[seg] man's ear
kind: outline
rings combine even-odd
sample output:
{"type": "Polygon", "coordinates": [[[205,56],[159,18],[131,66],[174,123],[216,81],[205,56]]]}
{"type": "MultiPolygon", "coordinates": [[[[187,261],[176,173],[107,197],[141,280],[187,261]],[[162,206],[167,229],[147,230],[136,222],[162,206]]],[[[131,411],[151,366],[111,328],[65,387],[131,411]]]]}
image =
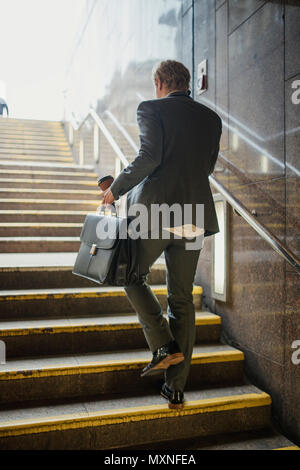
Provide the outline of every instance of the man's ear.
{"type": "Polygon", "coordinates": [[[155,84],[159,91],[163,90],[162,89],[163,84],[162,81],[158,78],[155,79],[155,84]]]}

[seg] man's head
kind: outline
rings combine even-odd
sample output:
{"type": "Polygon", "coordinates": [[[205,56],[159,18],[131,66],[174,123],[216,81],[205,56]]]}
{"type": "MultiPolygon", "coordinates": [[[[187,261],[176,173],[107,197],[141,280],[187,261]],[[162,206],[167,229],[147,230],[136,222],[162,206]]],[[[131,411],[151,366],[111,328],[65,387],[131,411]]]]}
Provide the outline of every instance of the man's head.
{"type": "Polygon", "coordinates": [[[166,96],[170,93],[174,91],[182,91],[187,92],[189,88],[191,79],[189,70],[181,63],[177,61],[173,60],[167,60],[161,62],[153,68],[153,77],[155,88],[157,98],[162,98],[166,96]]]}

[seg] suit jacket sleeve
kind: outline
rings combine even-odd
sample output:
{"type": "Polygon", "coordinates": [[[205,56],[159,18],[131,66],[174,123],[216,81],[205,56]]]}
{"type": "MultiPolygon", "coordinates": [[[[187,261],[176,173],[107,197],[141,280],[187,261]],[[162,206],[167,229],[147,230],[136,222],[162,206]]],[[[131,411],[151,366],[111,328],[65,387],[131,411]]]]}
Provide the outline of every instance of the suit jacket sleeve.
{"type": "Polygon", "coordinates": [[[222,119],[218,118],[216,126],[216,132],[214,135],[214,142],[212,146],[212,152],[210,161],[210,165],[208,175],[212,174],[219,154],[219,150],[220,140],[222,132],[222,119]]]}
{"type": "Polygon", "coordinates": [[[142,101],[137,108],[137,120],[140,131],[140,148],[137,156],[119,175],[114,181],[110,187],[114,197],[117,200],[140,182],[147,176],[151,174],[157,166],[159,166],[162,160],[163,146],[163,129],[156,107],[149,101],[142,101]]]}

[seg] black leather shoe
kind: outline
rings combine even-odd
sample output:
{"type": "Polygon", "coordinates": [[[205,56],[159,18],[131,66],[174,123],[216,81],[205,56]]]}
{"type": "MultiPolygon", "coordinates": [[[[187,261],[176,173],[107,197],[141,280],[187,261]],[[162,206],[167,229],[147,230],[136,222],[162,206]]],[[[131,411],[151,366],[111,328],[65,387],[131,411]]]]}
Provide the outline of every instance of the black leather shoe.
{"type": "Polygon", "coordinates": [[[160,371],[167,369],[170,365],[174,365],[179,363],[184,360],[184,356],[175,340],[170,342],[170,343],[166,344],[159,348],[153,353],[153,357],[151,362],[142,370],[141,377],[143,377],[147,375],[151,375],[155,374],[160,371]]]}
{"type": "Polygon", "coordinates": [[[172,409],[178,409],[183,408],[184,404],[184,393],[181,391],[173,391],[167,387],[168,386],[164,383],[161,390],[160,394],[169,401],[168,406],[172,409]]]}

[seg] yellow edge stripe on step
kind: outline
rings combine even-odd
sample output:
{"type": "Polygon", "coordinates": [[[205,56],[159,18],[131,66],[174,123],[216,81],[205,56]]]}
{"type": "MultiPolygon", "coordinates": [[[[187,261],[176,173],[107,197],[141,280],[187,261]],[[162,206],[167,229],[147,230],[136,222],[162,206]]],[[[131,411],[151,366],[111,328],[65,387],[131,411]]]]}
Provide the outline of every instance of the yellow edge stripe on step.
{"type": "MultiPolygon", "coordinates": [[[[28,170],[22,169],[22,174],[45,175],[49,175],[56,176],[54,175],[67,176],[81,176],[79,177],[85,176],[91,178],[96,178],[99,176],[98,175],[92,172],[80,172],[72,171],[74,172],[69,171],[63,172],[65,171],[58,171],[36,170],[28,170]]],[[[0,169],[0,173],[9,174],[20,174],[20,170],[6,169],[0,169]]],[[[15,180],[18,181],[19,179],[15,180]]]]}
{"type": "Polygon", "coordinates": [[[66,156],[64,155],[72,156],[72,154],[69,147],[63,140],[59,141],[53,141],[45,139],[35,141],[35,139],[17,139],[0,139],[0,147],[3,153],[8,154],[12,152],[6,150],[13,150],[13,153],[17,155],[20,150],[26,150],[27,155],[29,151],[32,152],[46,152],[57,153],[60,155],[66,156]]]}
{"type": "Polygon", "coordinates": [[[29,132],[31,133],[4,131],[0,128],[1,132],[1,139],[0,144],[7,144],[2,150],[6,150],[9,148],[14,148],[19,149],[14,145],[22,145],[23,143],[28,146],[44,146],[49,144],[55,146],[60,146],[65,149],[70,150],[70,148],[66,139],[63,134],[58,133],[49,133],[45,132],[41,133],[29,132]],[[11,144],[11,147],[6,146],[11,144]]]}
{"type": "Polygon", "coordinates": [[[59,210],[30,210],[14,209],[10,209],[8,210],[0,210],[0,215],[86,215],[87,211],[81,211],[59,210]]]}
{"type": "MultiPolygon", "coordinates": [[[[56,265],[34,266],[36,265],[28,266],[18,266],[14,265],[16,266],[0,266],[0,272],[20,272],[43,271],[70,271],[73,267],[74,266],[68,265],[56,265]]],[[[157,264],[154,269],[156,270],[165,269],[165,265],[157,264]]],[[[86,211],[82,211],[84,213],[82,214],[86,214],[86,211]]],[[[0,216],[2,212],[0,209],[0,216]]],[[[80,215],[81,211],[78,211],[80,215]]],[[[77,212],[74,212],[75,215],[77,212]]]]}
{"type": "Polygon", "coordinates": [[[21,120],[21,121],[17,118],[5,118],[10,120],[5,122],[2,117],[0,123],[0,128],[1,130],[10,128],[14,130],[15,129],[37,129],[37,130],[41,129],[45,129],[51,131],[56,131],[63,132],[63,128],[60,124],[59,122],[55,122],[51,121],[51,122],[48,121],[40,123],[38,120],[21,120]]]}
{"type": "Polygon", "coordinates": [[[67,142],[66,137],[62,130],[53,128],[54,129],[40,128],[29,128],[5,126],[0,125],[1,135],[1,139],[6,141],[13,139],[24,138],[25,140],[32,139],[42,141],[44,137],[50,138],[52,140],[57,140],[60,142],[67,142]]]}
{"type": "MultiPolygon", "coordinates": [[[[21,336],[47,334],[72,333],[103,331],[130,330],[129,329],[141,329],[141,324],[137,321],[135,322],[108,324],[92,324],[88,325],[84,324],[72,325],[74,326],[66,325],[62,326],[56,325],[33,328],[35,327],[8,329],[0,330],[0,336],[1,338],[13,336],[21,336]]],[[[205,316],[205,317],[196,318],[196,326],[217,325],[221,324],[221,318],[216,316],[216,317],[205,316]]]]}
{"type": "MultiPolygon", "coordinates": [[[[6,371],[0,371],[0,381],[30,379],[35,379],[49,377],[76,375],[95,373],[101,373],[117,371],[134,370],[142,368],[149,362],[150,358],[146,359],[133,359],[110,361],[106,361],[95,363],[90,363],[79,365],[62,365],[58,367],[51,367],[43,369],[33,369],[6,371]]],[[[218,351],[194,354],[191,361],[191,365],[219,363],[238,361],[244,360],[244,355],[241,351],[235,350],[224,350],[222,351],[218,351]]]]}
{"type": "MultiPolygon", "coordinates": [[[[73,298],[83,298],[87,297],[92,298],[102,297],[119,296],[124,296],[126,295],[124,290],[111,290],[106,291],[89,291],[75,292],[53,293],[50,292],[46,293],[25,294],[21,295],[17,294],[13,295],[0,295],[0,301],[25,300],[41,300],[50,299],[73,298]]],[[[152,291],[157,295],[167,295],[167,288],[158,288],[152,287],[152,291]]],[[[202,286],[194,286],[193,290],[193,294],[202,294],[202,286]]]]}
{"type": "Polygon", "coordinates": [[[56,222],[58,223],[52,222],[27,222],[29,223],[23,222],[0,222],[0,227],[4,227],[9,228],[13,227],[36,228],[51,227],[55,227],[57,228],[62,227],[69,228],[78,227],[82,227],[83,223],[74,223],[56,222]]]}
{"type": "Polygon", "coordinates": [[[18,134],[21,133],[27,135],[27,133],[35,132],[36,134],[45,133],[48,135],[53,135],[64,136],[66,140],[66,138],[62,128],[60,127],[51,126],[51,127],[26,125],[25,127],[22,125],[17,125],[2,124],[1,122],[0,126],[1,134],[1,138],[4,139],[6,133],[18,134]]]}
{"type": "Polygon", "coordinates": [[[12,158],[22,158],[30,156],[32,157],[34,156],[43,157],[66,158],[64,157],[72,158],[72,153],[68,150],[53,149],[53,148],[49,150],[45,149],[41,149],[25,148],[22,144],[20,147],[6,148],[1,148],[0,152],[0,156],[12,156],[12,158]]]}
{"type": "Polygon", "coordinates": [[[35,434],[45,432],[66,430],[126,423],[168,418],[174,418],[182,416],[188,416],[207,413],[218,412],[247,408],[267,406],[271,405],[271,398],[268,394],[264,393],[253,393],[211,398],[186,402],[184,408],[180,410],[169,409],[166,405],[154,405],[135,407],[125,409],[113,410],[104,410],[100,412],[90,413],[80,413],[61,416],[56,416],[28,421],[19,421],[2,423],[0,426],[0,437],[6,437],[30,434],[35,434]]]}
{"type": "Polygon", "coordinates": [[[289,447],[285,447],[273,449],[274,450],[300,450],[300,448],[296,446],[287,446],[289,447]]]}
{"type": "Polygon", "coordinates": [[[45,160],[49,162],[53,161],[72,162],[73,162],[73,158],[71,157],[59,157],[34,155],[24,155],[4,154],[0,155],[0,161],[7,158],[14,160],[31,160],[36,162],[41,160],[45,160]]]}
{"type": "Polygon", "coordinates": [[[0,193],[6,192],[15,193],[46,193],[73,194],[95,194],[100,195],[103,193],[102,192],[98,190],[84,189],[67,189],[45,188],[11,188],[13,187],[6,188],[2,188],[4,187],[0,188],[0,193]]]}
{"type": "MultiPolygon", "coordinates": [[[[9,145],[20,145],[24,142],[25,145],[43,146],[47,146],[52,144],[52,140],[48,141],[47,139],[34,139],[36,138],[30,139],[24,139],[23,136],[17,137],[15,139],[5,138],[4,139],[2,135],[0,135],[0,143],[5,145],[4,149],[5,148],[8,148],[9,145]],[[20,141],[22,142],[17,142],[20,141]]],[[[57,145],[65,148],[69,150],[70,148],[66,140],[67,139],[58,139],[57,145]]]]}
{"type": "Polygon", "coordinates": [[[47,144],[52,144],[60,146],[70,151],[70,147],[64,135],[57,131],[53,132],[43,132],[45,131],[37,132],[24,132],[21,130],[14,132],[11,130],[5,130],[0,128],[1,132],[1,137],[0,144],[4,144],[6,146],[2,149],[15,148],[19,148],[14,146],[22,145],[23,143],[28,146],[47,146],[47,144]]]}
{"type": "Polygon", "coordinates": [[[49,271],[53,272],[62,271],[69,271],[73,268],[70,266],[36,266],[32,265],[34,266],[6,266],[0,267],[0,272],[37,272],[49,271]]]}
{"type": "Polygon", "coordinates": [[[196,315],[196,326],[205,325],[217,325],[221,324],[221,317],[217,315],[204,315],[197,317],[197,313],[196,315]]]}
{"type": "Polygon", "coordinates": [[[1,133],[1,139],[0,144],[6,144],[6,146],[1,148],[4,150],[3,154],[9,148],[18,150],[19,149],[18,145],[24,144],[28,147],[29,146],[42,146],[44,147],[48,145],[56,146],[60,146],[69,151],[70,148],[66,139],[64,135],[59,133],[52,133],[44,132],[40,133],[32,132],[17,132],[5,131],[5,134],[0,127],[1,133]],[[12,147],[8,147],[9,144],[12,147]]]}
{"type": "Polygon", "coordinates": [[[5,155],[13,155],[13,158],[19,158],[19,156],[29,156],[33,157],[38,156],[38,158],[41,156],[45,157],[54,158],[72,158],[72,153],[67,149],[52,148],[48,149],[44,147],[45,148],[33,148],[31,144],[31,146],[27,146],[23,144],[19,144],[19,148],[14,145],[10,145],[4,148],[1,145],[0,156],[5,155]],[[21,153],[19,154],[19,150],[21,153]]]}
{"type": "Polygon", "coordinates": [[[101,324],[85,325],[85,324],[73,326],[47,326],[38,328],[16,329],[9,329],[0,330],[0,338],[3,338],[13,336],[20,336],[37,335],[41,334],[45,335],[49,334],[70,333],[75,333],[103,331],[127,330],[132,329],[138,329],[142,327],[138,322],[132,323],[106,324],[101,324]]]}
{"type": "Polygon", "coordinates": [[[45,204],[66,204],[70,205],[74,204],[91,205],[95,205],[99,206],[101,204],[101,200],[78,200],[68,199],[64,200],[58,199],[46,199],[48,198],[42,199],[31,199],[5,198],[0,198],[0,203],[23,203],[27,205],[30,203],[45,204]]]}
{"type": "Polygon", "coordinates": [[[96,185],[95,181],[75,180],[68,180],[62,179],[58,180],[50,179],[33,179],[27,178],[29,179],[18,178],[17,180],[12,178],[0,178],[0,182],[7,183],[12,183],[16,184],[22,182],[20,183],[33,184],[54,184],[79,185],[96,186],[96,185]]]}

